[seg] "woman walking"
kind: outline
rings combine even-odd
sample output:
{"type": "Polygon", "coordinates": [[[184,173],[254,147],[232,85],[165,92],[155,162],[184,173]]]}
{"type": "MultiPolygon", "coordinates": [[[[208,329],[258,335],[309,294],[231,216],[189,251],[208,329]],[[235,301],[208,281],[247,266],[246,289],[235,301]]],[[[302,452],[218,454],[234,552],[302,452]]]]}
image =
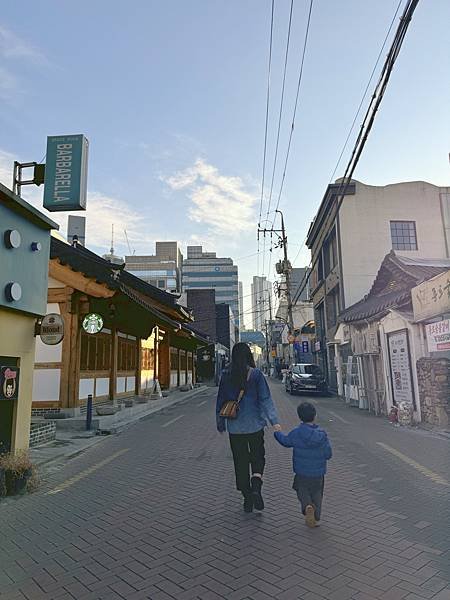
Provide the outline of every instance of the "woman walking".
{"type": "Polygon", "coordinates": [[[233,346],[231,367],[223,373],[219,386],[216,407],[217,430],[222,433],[228,430],[234,465],[237,489],[244,495],[244,512],[252,512],[253,508],[260,510],[264,510],[264,502],[261,494],[262,480],[265,464],[264,431],[268,420],[277,432],[281,430],[268,385],[262,372],[256,368],[250,348],[246,343],[238,343],[233,346]]]}

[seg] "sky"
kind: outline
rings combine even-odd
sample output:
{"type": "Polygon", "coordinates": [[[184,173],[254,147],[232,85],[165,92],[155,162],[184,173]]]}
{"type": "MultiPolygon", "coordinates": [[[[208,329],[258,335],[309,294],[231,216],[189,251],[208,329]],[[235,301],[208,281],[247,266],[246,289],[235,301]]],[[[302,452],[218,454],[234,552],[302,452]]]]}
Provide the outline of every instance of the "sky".
{"type": "MultiPolygon", "coordinates": [[[[251,276],[264,274],[274,281],[273,266],[280,253],[261,241],[257,258],[256,232],[260,209],[271,2],[266,0],[136,0],[132,3],[100,0],[67,3],[44,0],[27,4],[5,3],[0,16],[0,182],[11,187],[13,161],[43,161],[47,135],[85,134],[90,141],[87,224],[87,246],[101,255],[110,249],[111,225],[115,227],[115,253],[128,254],[124,230],[135,253],[153,253],[155,240],[178,240],[182,245],[195,244],[236,260],[244,286],[244,310],[248,313],[251,276]]],[[[309,254],[304,245],[307,230],[325,192],[399,0],[314,0],[296,121],[280,207],[285,213],[290,257],[296,267],[309,264],[309,254]]],[[[450,80],[450,55],[448,37],[450,3],[446,0],[421,0],[418,5],[371,134],[354,177],[372,186],[416,179],[449,186],[450,80]]],[[[274,158],[290,4],[290,0],[275,0],[266,167],[262,220],[273,221],[290,130],[309,5],[309,0],[294,0],[291,35],[279,147],[271,207],[267,215],[274,158]]],[[[23,188],[23,197],[42,207],[42,187],[23,188]]],[[[351,149],[349,145],[333,179],[343,174],[351,149]]],[[[68,214],[53,213],[64,231],[68,214]]]]}

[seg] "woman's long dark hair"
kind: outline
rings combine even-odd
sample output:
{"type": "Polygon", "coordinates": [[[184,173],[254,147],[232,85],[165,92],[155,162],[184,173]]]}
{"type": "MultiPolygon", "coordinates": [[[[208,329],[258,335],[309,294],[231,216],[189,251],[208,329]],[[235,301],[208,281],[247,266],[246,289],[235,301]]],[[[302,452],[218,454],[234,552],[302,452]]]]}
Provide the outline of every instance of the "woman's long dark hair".
{"type": "Polygon", "coordinates": [[[253,356],[249,346],[246,343],[240,342],[234,345],[232,352],[230,375],[231,375],[231,380],[234,385],[240,389],[244,388],[247,381],[248,371],[249,366],[255,368],[255,364],[253,356]]]}

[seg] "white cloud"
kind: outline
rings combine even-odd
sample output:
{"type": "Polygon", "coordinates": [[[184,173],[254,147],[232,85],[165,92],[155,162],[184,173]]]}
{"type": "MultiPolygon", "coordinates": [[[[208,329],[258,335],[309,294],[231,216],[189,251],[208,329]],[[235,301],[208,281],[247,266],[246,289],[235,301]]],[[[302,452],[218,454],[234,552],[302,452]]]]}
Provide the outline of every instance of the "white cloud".
{"type": "MultiPolygon", "coordinates": [[[[66,233],[68,214],[77,214],[86,217],[86,232],[87,246],[100,254],[105,253],[109,250],[111,242],[111,225],[114,224],[115,232],[115,248],[117,253],[128,254],[124,231],[126,230],[133,250],[149,253],[153,240],[159,239],[157,235],[153,235],[149,224],[140,213],[131,208],[124,200],[96,191],[88,191],[87,211],[83,212],[70,213],[64,212],[60,213],[56,212],[50,213],[44,209],[42,205],[43,187],[27,186],[22,188],[22,197],[60,225],[60,231],[64,237],[66,233]]],[[[0,183],[11,189],[14,157],[11,153],[0,150],[0,183]]]]}
{"type": "Polygon", "coordinates": [[[192,221],[206,225],[213,234],[224,234],[235,237],[254,228],[255,224],[255,216],[254,209],[257,199],[255,194],[247,190],[245,182],[239,177],[221,175],[218,169],[199,158],[193,166],[178,172],[171,176],[162,178],[173,191],[186,190],[192,204],[189,210],[189,216],[192,221]]]}
{"type": "Polygon", "coordinates": [[[43,53],[20,38],[14,33],[0,24],[0,56],[6,59],[18,59],[30,61],[36,64],[49,64],[43,53]]]}

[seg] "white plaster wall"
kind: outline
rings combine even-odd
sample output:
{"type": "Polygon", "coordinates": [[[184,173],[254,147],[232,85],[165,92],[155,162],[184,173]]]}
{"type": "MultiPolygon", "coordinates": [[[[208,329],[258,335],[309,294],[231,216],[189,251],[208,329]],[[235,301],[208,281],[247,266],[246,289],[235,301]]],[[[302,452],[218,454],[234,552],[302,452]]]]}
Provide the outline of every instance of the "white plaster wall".
{"type": "Polygon", "coordinates": [[[126,377],[117,377],[116,382],[116,389],[117,393],[122,393],[126,391],[126,377]]]}
{"type": "Polygon", "coordinates": [[[81,379],[79,383],[79,399],[86,399],[90,393],[91,394],[94,395],[94,379],[92,378],[90,379],[81,379]]]}
{"type": "Polygon", "coordinates": [[[343,281],[346,307],[350,306],[361,299],[369,292],[383,259],[392,249],[390,226],[391,220],[416,221],[418,251],[397,251],[401,256],[426,258],[447,258],[445,230],[442,218],[440,193],[442,189],[425,182],[411,182],[395,184],[382,187],[369,186],[356,181],[356,195],[346,196],[340,211],[340,234],[343,271],[343,281]]]}
{"type": "Polygon", "coordinates": [[[32,401],[59,401],[60,385],[60,369],[35,369],[33,375],[33,388],[32,401]]]}
{"type": "Polygon", "coordinates": [[[126,391],[134,391],[135,387],[135,377],[127,377],[126,380],[126,391]]]}
{"type": "Polygon", "coordinates": [[[109,393],[109,379],[107,378],[97,378],[96,381],[96,397],[108,395],[109,393]]]}

